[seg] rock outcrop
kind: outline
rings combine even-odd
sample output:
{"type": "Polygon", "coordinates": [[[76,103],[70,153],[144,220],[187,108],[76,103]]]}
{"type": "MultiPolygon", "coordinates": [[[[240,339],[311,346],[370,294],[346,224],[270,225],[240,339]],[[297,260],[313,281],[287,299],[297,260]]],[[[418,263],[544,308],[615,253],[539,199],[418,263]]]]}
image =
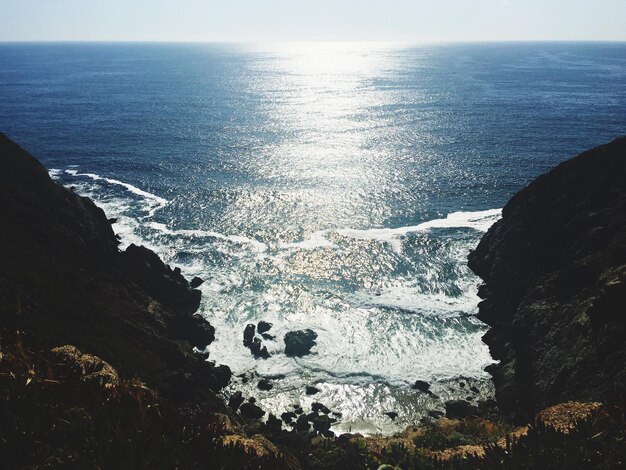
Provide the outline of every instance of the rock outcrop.
{"type": "Polygon", "coordinates": [[[299,330],[286,333],[284,337],[285,349],[285,354],[290,357],[299,357],[310,354],[310,351],[316,344],[317,333],[309,329],[299,330]]]}
{"type": "Polygon", "coordinates": [[[85,354],[97,356],[125,377],[137,376],[164,394],[183,400],[195,400],[214,403],[217,408],[225,406],[211,391],[224,387],[231,377],[228,367],[213,365],[191,351],[191,345],[203,348],[214,339],[213,327],[195,315],[201,293],[191,288],[180,272],[165,265],[156,254],[143,247],[132,246],[122,252],[112,228],[103,211],[88,198],[82,197],[52,181],[44,167],[35,159],[4,135],[0,133],[0,206],[2,210],[0,229],[0,326],[7,331],[21,331],[32,348],[48,349],[70,344],[85,354]]]}
{"type": "Polygon", "coordinates": [[[494,379],[498,404],[503,411],[528,416],[549,405],[568,400],[615,400],[624,398],[626,386],[626,138],[620,138],[608,144],[595,148],[561,164],[515,195],[504,208],[502,219],[493,225],[469,257],[469,267],[486,282],[478,292],[484,299],[479,306],[479,318],[491,327],[484,337],[493,357],[501,362],[488,368],[494,379]]]}

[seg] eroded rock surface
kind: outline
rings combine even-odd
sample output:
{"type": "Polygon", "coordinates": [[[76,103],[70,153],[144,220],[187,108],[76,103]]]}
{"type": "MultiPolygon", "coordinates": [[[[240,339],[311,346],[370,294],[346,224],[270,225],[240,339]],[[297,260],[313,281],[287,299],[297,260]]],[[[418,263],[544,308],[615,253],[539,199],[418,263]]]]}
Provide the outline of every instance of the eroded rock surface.
{"type": "Polygon", "coordinates": [[[544,407],[567,400],[603,400],[624,397],[626,385],[626,231],[626,138],[620,138],[608,144],[595,148],[561,164],[515,195],[504,208],[502,219],[492,226],[469,257],[469,267],[486,282],[479,292],[485,300],[480,304],[479,318],[491,326],[484,338],[494,358],[501,362],[489,368],[495,383],[497,400],[503,411],[531,416],[544,407]]]}

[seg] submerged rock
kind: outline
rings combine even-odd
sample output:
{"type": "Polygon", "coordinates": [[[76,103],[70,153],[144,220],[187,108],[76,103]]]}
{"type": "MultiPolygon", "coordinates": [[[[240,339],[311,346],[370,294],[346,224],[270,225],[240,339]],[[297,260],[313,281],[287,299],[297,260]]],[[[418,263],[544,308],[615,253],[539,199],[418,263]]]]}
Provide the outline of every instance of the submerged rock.
{"type": "Polygon", "coordinates": [[[306,389],[306,395],[314,395],[320,392],[321,391],[317,388],[313,386],[307,386],[306,389]]]}
{"type": "Polygon", "coordinates": [[[394,422],[398,415],[396,412],[390,411],[392,412],[386,412],[382,413],[384,414],[390,418],[394,422]]]}
{"type": "Polygon", "coordinates": [[[258,388],[261,390],[268,391],[272,389],[273,387],[273,385],[268,379],[264,378],[258,382],[257,387],[258,388]]]}
{"type": "Polygon", "coordinates": [[[316,339],[318,335],[313,330],[308,329],[304,330],[300,330],[289,332],[284,336],[285,348],[285,355],[292,357],[300,357],[309,354],[312,347],[316,346],[316,339]]]}

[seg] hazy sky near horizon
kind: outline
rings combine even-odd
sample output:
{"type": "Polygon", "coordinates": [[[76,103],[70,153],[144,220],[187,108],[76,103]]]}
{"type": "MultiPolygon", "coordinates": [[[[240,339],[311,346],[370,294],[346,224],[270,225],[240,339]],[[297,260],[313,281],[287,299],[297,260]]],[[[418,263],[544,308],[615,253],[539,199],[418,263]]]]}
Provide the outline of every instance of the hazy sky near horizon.
{"type": "Polygon", "coordinates": [[[384,1],[358,0],[129,0],[0,0],[0,41],[46,41],[50,40],[117,41],[330,41],[353,40],[426,42],[431,41],[532,40],[626,40],[626,0],[388,0],[384,1]]]}

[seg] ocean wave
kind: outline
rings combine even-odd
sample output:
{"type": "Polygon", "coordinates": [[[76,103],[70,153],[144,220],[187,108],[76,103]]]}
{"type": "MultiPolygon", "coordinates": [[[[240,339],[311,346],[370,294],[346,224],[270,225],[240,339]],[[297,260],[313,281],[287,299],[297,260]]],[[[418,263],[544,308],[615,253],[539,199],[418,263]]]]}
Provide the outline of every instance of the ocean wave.
{"type": "Polygon", "coordinates": [[[110,184],[123,187],[130,192],[136,195],[143,197],[146,201],[148,206],[147,211],[150,216],[154,214],[158,210],[164,207],[170,202],[166,199],[141,189],[133,185],[116,179],[108,178],[92,173],[79,173],[79,171],[75,169],[66,169],[65,173],[74,177],[87,177],[95,181],[103,181],[110,184]]]}
{"type": "Polygon", "coordinates": [[[61,169],[51,168],[53,169],[49,169],[48,172],[51,178],[56,180],[59,179],[63,171],[61,169]]]}
{"type": "Polygon", "coordinates": [[[238,235],[225,235],[218,232],[206,230],[173,230],[168,228],[166,224],[155,222],[151,222],[146,225],[164,234],[172,236],[178,236],[198,238],[214,238],[238,244],[246,244],[252,246],[255,251],[260,253],[267,251],[267,245],[254,239],[238,235]]]}
{"type": "Polygon", "coordinates": [[[352,228],[329,230],[324,230],[313,232],[305,239],[299,242],[280,244],[281,249],[297,249],[310,250],[319,248],[334,247],[337,246],[329,240],[328,236],[335,233],[343,237],[361,240],[372,240],[389,243],[396,252],[401,252],[402,244],[401,239],[408,234],[427,231],[438,228],[470,228],[478,231],[485,232],[501,217],[502,209],[491,209],[482,211],[461,211],[450,213],[444,218],[424,222],[417,225],[393,228],[351,229],[352,228]]]}
{"type": "Polygon", "coordinates": [[[379,308],[396,310],[430,316],[460,316],[475,314],[477,310],[477,305],[480,299],[476,294],[468,290],[464,291],[464,294],[458,297],[452,297],[443,293],[422,294],[416,293],[415,287],[405,286],[397,286],[375,293],[359,291],[345,296],[345,300],[356,308],[379,308]]]}

